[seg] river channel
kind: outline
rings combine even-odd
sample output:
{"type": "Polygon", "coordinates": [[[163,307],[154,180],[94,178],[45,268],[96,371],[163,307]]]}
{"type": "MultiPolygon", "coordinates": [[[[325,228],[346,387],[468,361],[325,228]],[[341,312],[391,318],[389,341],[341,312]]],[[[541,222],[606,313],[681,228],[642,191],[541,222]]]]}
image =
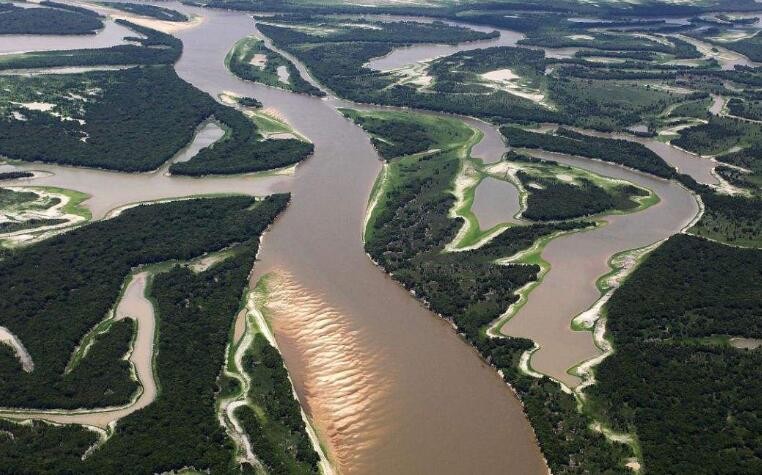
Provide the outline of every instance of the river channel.
{"type": "MultiPolygon", "coordinates": [[[[167,6],[205,18],[196,27],[176,32],[185,49],[175,69],[182,78],[214,97],[224,91],[255,97],[274,109],[315,144],[315,155],[299,166],[293,176],[240,176],[197,179],[167,176],[164,170],[139,175],[30,163],[20,167],[50,172],[33,183],[75,189],[92,195],[86,203],[96,218],[105,216],[109,210],[134,202],[207,193],[234,192],[261,195],[281,191],[291,191],[292,202],[264,238],[251,282],[253,287],[262,275],[271,275],[268,308],[274,333],[299,397],[341,473],[439,473],[548,473],[520,403],[506,384],[443,320],[429,311],[370,261],[363,248],[362,229],[369,193],[382,165],[366,134],[335,110],[348,104],[335,98],[319,99],[238,80],[225,68],[223,59],[238,39],[256,33],[254,20],[246,13],[199,9],[173,3],[167,6]]],[[[680,230],[699,211],[694,197],[679,185],[603,163],[556,155],[552,158],[609,176],[627,179],[655,191],[662,201],[644,212],[607,218],[608,226],[551,241],[543,255],[553,266],[522,311],[504,328],[508,333],[534,338],[542,348],[532,360],[534,367],[574,386],[576,382],[565,369],[597,352],[588,333],[570,331],[570,319],[597,301],[596,278],[607,271],[607,262],[613,253],[659,241],[680,230]]],[[[497,160],[505,147],[496,129],[481,121],[468,120],[486,134],[473,153],[488,162],[497,160]]],[[[444,54],[441,46],[419,46],[385,58],[387,67],[411,59],[418,61],[444,54]]],[[[461,50],[513,42],[520,36],[511,32],[512,37],[454,47],[461,50]]]]}

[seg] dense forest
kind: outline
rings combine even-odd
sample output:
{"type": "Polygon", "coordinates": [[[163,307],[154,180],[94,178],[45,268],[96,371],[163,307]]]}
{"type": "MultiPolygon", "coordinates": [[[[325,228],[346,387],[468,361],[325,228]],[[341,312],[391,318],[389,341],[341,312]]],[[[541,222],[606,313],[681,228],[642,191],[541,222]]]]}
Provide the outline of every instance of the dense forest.
{"type": "Polygon", "coordinates": [[[714,155],[726,152],[736,146],[743,146],[753,143],[762,144],[762,129],[758,126],[741,120],[725,117],[711,116],[706,124],[697,125],[682,131],[679,138],[672,140],[672,144],[693,152],[704,155],[714,155]]]}
{"type": "Polygon", "coordinates": [[[758,7],[753,0],[718,0],[711,2],[688,4],[679,4],[663,2],[633,3],[593,3],[562,0],[526,0],[519,2],[498,2],[488,1],[463,3],[445,2],[430,2],[425,4],[397,3],[386,3],[369,5],[346,2],[323,3],[315,2],[284,2],[280,0],[213,0],[209,2],[188,2],[195,5],[246,11],[287,12],[302,14],[380,14],[435,17],[457,21],[465,17],[474,22],[479,18],[481,23],[497,27],[504,27],[505,22],[520,18],[535,16],[545,17],[562,14],[566,18],[576,16],[588,16],[625,23],[642,22],[660,24],[665,16],[697,16],[718,11],[736,12],[741,11],[756,11],[758,7]]]}
{"type": "Polygon", "coordinates": [[[114,304],[126,277],[134,266],[172,260],[184,260],[243,241],[261,232],[284,205],[288,197],[278,195],[256,203],[252,198],[242,197],[184,201],[133,208],[110,220],[100,221],[13,252],[0,262],[0,286],[7,297],[0,302],[0,323],[16,335],[30,353],[36,368],[30,373],[23,372],[11,351],[3,345],[0,360],[0,394],[6,407],[56,408],[98,407],[127,402],[136,388],[130,379],[128,364],[120,359],[126,352],[131,332],[110,332],[96,342],[90,354],[73,372],[63,372],[73,351],[87,332],[105,317],[114,304]],[[109,356],[102,360],[93,355],[109,356]],[[162,226],[146,225],[160,222],[162,226]]]}
{"type": "Polygon", "coordinates": [[[16,121],[11,114],[0,120],[0,152],[11,158],[30,161],[41,161],[128,171],[153,171],[169,160],[193,139],[198,125],[211,117],[224,124],[230,131],[226,138],[202,150],[189,161],[171,166],[172,173],[194,175],[252,172],[285,166],[301,161],[312,152],[312,145],[298,140],[263,140],[253,122],[240,112],[222,105],[178,77],[173,68],[166,66],[129,68],[124,70],[87,72],[83,74],[19,77],[10,77],[0,81],[6,87],[0,94],[8,99],[7,107],[13,107],[27,119],[16,121]],[[43,98],[54,104],[52,112],[31,110],[23,107],[23,102],[41,100],[36,91],[44,91],[43,98]],[[72,92],[83,99],[71,100],[72,92]],[[11,101],[16,101],[22,105],[12,106],[11,101]],[[61,116],[72,118],[63,121],[61,116]],[[87,94],[95,89],[100,92],[87,94]]]}
{"type": "MultiPolygon", "coordinates": [[[[80,329],[85,309],[95,318],[98,305],[104,310],[111,305],[128,266],[171,259],[185,259],[240,242],[232,256],[200,274],[178,266],[155,277],[150,291],[158,316],[156,371],[161,390],[157,400],[146,408],[122,419],[107,442],[82,461],[81,456],[93,441],[93,434],[87,430],[41,424],[24,425],[1,422],[5,434],[10,434],[11,443],[0,444],[0,465],[14,468],[17,473],[33,473],[43,470],[73,473],[122,473],[126,465],[135,473],[159,473],[193,466],[218,473],[233,470],[233,445],[217,421],[215,400],[229,332],[257,251],[259,236],[286,204],[287,195],[278,195],[258,201],[245,197],[189,200],[134,208],[109,221],[100,222],[16,252],[3,263],[3,275],[34,288],[40,296],[76,294],[81,298],[59,297],[60,305],[43,305],[42,314],[38,309],[33,321],[47,324],[41,335],[47,349],[62,346],[52,340],[71,340],[77,331],[69,331],[68,336],[49,331],[53,323],[57,328],[80,329]],[[29,259],[50,270],[44,276],[24,277],[21,262],[30,268],[29,259]],[[67,279],[60,279],[58,261],[67,263],[67,279]],[[98,276],[91,279],[80,273],[87,267],[98,276]],[[98,292],[97,298],[85,299],[83,292],[98,292]],[[74,307],[68,312],[62,305],[67,298],[74,307]],[[164,226],[145,226],[160,221],[164,226]]],[[[269,384],[263,376],[262,385],[272,384],[269,395],[293,414],[294,405],[290,384],[279,371],[269,384]]],[[[43,370],[46,364],[57,364],[62,353],[42,354],[20,326],[4,321],[26,344],[43,370]]],[[[94,346],[75,373],[85,365],[127,350],[98,343],[94,346]]],[[[104,338],[116,341],[132,332],[131,323],[116,322],[104,338]]],[[[86,384],[98,384],[97,375],[90,374],[86,384]]],[[[40,305],[27,294],[25,302],[40,305]]],[[[100,319],[106,312],[97,312],[100,319]]]]}
{"type": "Polygon", "coordinates": [[[613,210],[622,211],[628,211],[636,208],[640,205],[632,198],[648,195],[646,190],[630,185],[624,185],[613,187],[609,189],[597,185],[588,179],[580,178],[573,183],[569,183],[556,179],[535,176],[519,170],[516,177],[523,183],[528,195],[525,209],[522,213],[522,217],[537,221],[562,220],[590,216],[613,210]]]}
{"type": "MultiPolygon", "coordinates": [[[[7,8],[0,13],[0,34],[38,34],[75,35],[94,34],[105,26],[101,20],[95,16],[81,12],[80,9],[75,10],[54,8],[26,8],[16,7],[11,4],[11,8],[7,8]]],[[[55,6],[53,2],[48,2],[47,6],[55,6]]]]}
{"type": "Polygon", "coordinates": [[[293,63],[280,54],[266,47],[263,41],[256,38],[248,37],[241,40],[235,45],[226,58],[226,63],[231,72],[240,78],[261,83],[270,86],[282,88],[295,92],[308,94],[323,97],[325,93],[304,79],[293,63]],[[280,80],[278,72],[278,68],[285,68],[288,73],[288,78],[287,82],[280,80]]]}
{"type": "Polygon", "coordinates": [[[762,355],[759,350],[736,349],[728,346],[727,337],[762,338],[759,315],[762,310],[762,251],[735,248],[684,235],[676,235],[651,254],[607,303],[608,331],[617,350],[596,369],[597,384],[588,390],[598,408],[620,429],[636,430],[648,473],[756,473],[762,470],[762,444],[759,437],[762,387],[758,376],[762,355]]]}
{"type": "Polygon", "coordinates": [[[43,6],[79,13],[85,15],[92,16],[98,18],[104,18],[95,11],[86,8],[68,4],[49,0],[42,0],[38,3],[43,6]]]}
{"type": "Polygon", "coordinates": [[[342,112],[363,128],[371,137],[371,142],[378,151],[382,158],[387,160],[428,150],[437,143],[431,129],[421,123],[414,121],[389,120],[383,116],[376,116],[359,113],[349,110],[343,110],[342,112]]]}
{"type": "MultiPolygon", "coordinates": [[[[117,425],[114,435],[87,458],[78,471],[121,474],[126,466],[134,473],[148,474],[168,472],[188,467],[219,473],[233,470],[233,446],[216,416],[215,394],[219,391],[216,380],[224,361],[225,348],[233,320],[239,308],[242,294],[257,251],[260,230],[249,235],[235,255],[197,275],[187,268],[178,267],[155,277],[151,291],[158,317],[158,345],[156,359],[156,374],[162,389],[157,400],[144,409],[122,419],[117,425]]],[[[274,218],[276,207],[255,214],[264,225],[274,218]]]]}
{"type": "Polygon", "coordinates": [[[190,20],[187,16],[174,10],[157,6],[145,4],[118,2],[104,2],[103,5],[113,8],[142,16],[150,17],[165,21],[176,22],[184,22],[190,20]]]}
{"type": "MultiPolygon", "coordinates": [[[[409,22],[393,22],[375,25],[382,30],[344,26],[339,30],[327,20],[297,16],[279,23],[259,23],[258,28],[281,48],[299,58],[317,79],[341,96],[359,102],[414,107],[476,116],[500,123],[511,121],[554,122],[606,130],[619,130],[660,113],[664,108],[686,98],[633,81],[621,81],[609,70],[595,80],[573,78],[561,73],[545,74],[547,67],[560,61],[545,57],[542,51],[527,48],[497,47],[465,51],[430,61],[425,71],[432,83],[426,86],[407,81],[406,70],[372,71],[366,64],[370,59],[386,55],[396,47],[423,41],[446,43],[456,37],[457,31],[450,32],[443,26],[433,31],[426,30],[426,25],[409,22]],[[516,73],[537,93],[546,97],[540,103],[481,77],[484,73],[509,68],[516,73]],[[296,30],[301,25],[311,28],[330,25],[332,33],[317,35],[296,30]]],[[[627,71],[620,79],[631,79],[631,72],[627,71]]],[[[556,68],[565,73],[569,69],[556,68]]]]}
{"type": "Polygon", "coordinates": [[[750,37],[730,42],[723,42],[720,44],[724,47],[742,54],[753,61],[762,61],[762,34],[759,32],[750,37]]]}
{"type": "Polygon", "coordinates": [[[542,149],[548,151],[593,158],[619,164],[665,178],[673,178],[676,174],[675,170],[656,154],[641,144],[626,140],[595,137],[583,134],[564,128],[558,128],[554,134],[533,132],[513,126],[504,126],[499,129],[507,140],[510,146],[519,148],[542,149]]]}
{"type": "Polygon", "coordinates": [[[261,333],[257,333],[243,360],[244,369],[251,377],[251,385],[248,396],[251,405],[237,407],[235,414],[251,441],[253,450],[271,473],[308,474],[317,474],[319,457],[312,447],[307,435],[299,404],[292,394],[291,382],[278,350],[271,346],[261,333]]]}
{"type": "MultiPolygon", "coordinates": [[[[447,216],[455,198],[447,192],[459,168],[457,153],[442,152],[429,155],[398,158],[390,162],[390,175],[395,177],[384,191],[378,205],[380,209],[372,215],[366,248],[371,257],[404,286],[411,290],[433,310],[452,320],[466,339],[478,349],[485,359],[502,371],[507,382],[513,385],[520,397],[553,473],[628,473],[621,460],[629,454],[625,446],[608,444],[602,435],[589,429],[590,420],[578,411],[574,397],[562,391],[559,385],[547,378],[537,379],[518,371],[518,362],[522,353],[532,348],[533,342],[522,339],[486,337],[483,330],[517,299],[514,291],[537,278],[538,265],[513,264],[499,265],[495,261],[529,247],[538,239],[556,232],[573,230],[593,225],[587,222],[569,221],[558,223],[511,227],[477,250],[454,253],[442,252],[445,245],[453,239],[462,221],[447,216]]],[[[387,132],[404,135],[404,126],[386,128],[387,132]]],[[[383,139],[393,142],[400,140],[399,135],[383,135],[383,139]]]]}
{"type": "Polygon", "coordinates": [[[762,120],[762,101],[759,100],[747,101],[737,98],[731,98],[727,103],[728,112],[732,115],[753,120],[762,120]]]}
{"type": "MultiPolygon", "coordinates": [[[[172,64],[179,59],[182,49],[182,42],[170,35],[123,20],[118,18],[115,22],[131,29],[142,36],[132,36],[124,38],[135,44],[126,44],[97,49],[57,50],[14,54],[0,55],[0,70],[36,68],[45,68],[75,66],[154,64],[172,64]]],[[[55,11],[56,15],[63,13],[55,11]]]]}

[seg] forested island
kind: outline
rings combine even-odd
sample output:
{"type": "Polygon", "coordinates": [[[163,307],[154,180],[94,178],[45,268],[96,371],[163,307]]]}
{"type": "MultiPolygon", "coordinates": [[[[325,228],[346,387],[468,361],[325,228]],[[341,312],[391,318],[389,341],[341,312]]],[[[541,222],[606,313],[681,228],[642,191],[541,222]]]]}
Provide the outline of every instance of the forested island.
{"type": "Polygon", "coordinates": [[[52,8],[22,8],[9,3],[0,6],[0,35],[14,34],[92,35],[104,27],[103,22],[89,10],[82,8],[68,8],[55,2],[43,2],[39,4],[52,8]]]}
{"type": "Polygon", "coordinates": [[[104,2],[102,5],[138,15],[145,16],[161,20],[173,22],[185,22],[189,20],[187,16],[181,13],[171,9],[152,5],[120,2],[104,2]]]}
{"type": "MultiPolygon", "coordinates": [[[[134,172],[155,170],[164,164],[193,139],[198,125],[212,118],[222,124],[228,131],[222,140],[202,150],[189,161],[171,164],[170,173],[188,175],[230,174],[262,171],[292,165],[311,155],[313,145],[297,139],[271,140],[262,137],[255,124],[240,112],[220,104],[178,77],[171,66],[143,66],[124,69],[97,71],[75,74],[32,76],[28,77],[4,76],[0,81],[3,85],[1,110],[0,153],[10,158],[28,161],[40,161],[134,172]]],[[[97,59],[103,50],[93,50],[97,59]]],[[[78,58],[78,53],[66,58],[78,58]]]]}
{"type": "Polygon", "coordinates": [[[244,38],[235,45],[226,58],[226,63],[231,72],[244,79],[261,83],[270,86],[284,88],[296,92],[319,96],[325,96],[324,92],[304,79],[293,63],[282,55],[266,47],[263,41],[256,38],[244,38]]]}

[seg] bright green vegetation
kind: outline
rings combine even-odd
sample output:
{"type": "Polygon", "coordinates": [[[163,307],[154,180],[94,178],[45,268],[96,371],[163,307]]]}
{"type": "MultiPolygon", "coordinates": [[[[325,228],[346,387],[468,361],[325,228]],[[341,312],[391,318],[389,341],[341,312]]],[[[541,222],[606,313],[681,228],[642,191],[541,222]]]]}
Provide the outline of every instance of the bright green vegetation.
{"type": "Polygon", "coordinates": [[[112,353],[109,359],[93,358],[94,352],[101,343],[97,342],[79,366],[69,373],[64,372],[67,362],[85,334],[105,317],[116,301],[126,275],[136,266],[171,260],[186,260],[209,251],[215,251],[258,235],[285,204],[286,196],[277,196],[258,202],[249,210],[255,200],[244,197],[184,201],[130,209],[113,219],[92,224],[28,247],[17,249],[0,262],[0,287],[5,298],[0,303],[1,324],[17,335],[32,357],[36,368],[30,373],[23,372],[8,347],[3,346],[0,358],[0,378],[4,382],[0,390],[5,407],[55,408],[99,407],[127,403],[135,390],[126,362],[121,360],[131,338],[115,341],[116,336],[110,332],[105,335],[102,351],[112,353]]]}
{"type": "Polygon", "coordinates": [[[522,217],[536,221],[563,220],[595,215],[616,210],[622,212],[634,210],[641,206],[640,200],[650,195],[649,191],[626,183],[575,173],[575,169],[551,162],[540,161],[541,166],[531,166],[535,161],[517,155],[509,156],[509,160],[520,160],[521,168],[516,174],[527,193],[526,208],[522,213],[522,217]],[[522,163],[528,159],[528,164],[522,163]],[[559,175],[567,179],[562,180],[559,175]]]}
{"type": "Polygon", "coordinates": [[[637,432],[647,473],[756,473],[762,470],[762,442],[759,437],[762,388],[758,375],[762,354],[759,350],[742,350],[727,346],[727,336],[762,337],[759,315],[762,308],[762,251],[739,249],[684,235],[676,235],[650,255],[607,303],[608,333],[618,351],[596,368],[597,384],[587,390],[597,408],[617,429],[637,432]]]}
{"type": "Polygon", "coordinates": [[[325,97],[325,93],[304,79],[293,63],[280,54],[266,47],[262,40],[252,37],[248,37],[237,42],[226,58],[226,64],[231,71],[240,78],[261,83],[266,85],[285,89],[296,92],[325,97]],[[288,74],[288,79],[284,82],[278,74],[278,68],[285,68],[288,74]]]}
{"type": "Polygon", "coordinates": [[[243,357],[243,367],[250,377],[251,383],[247,396],[250,403],[236,409],[235,414],[251,441],[253,450],[271,473],[316,474],[319,458],[306,434],[305,424],[302,418],[299,404],[292,395],[291,383],[280,355],[261,333],[256,333],[252,343],[243,357]]]}
{"type": "Polygon", "coordinates": [[[185,22],[189,20],[187,16],[174,10],[158,6],[143,4],[116,2],[103,2],[102,5],[135,14],[155,18],[161,20],[173,22],[185,22]]]}
{"type": "MultiPolygon", "coordinates": [[[[183,266],[175,266],[155,276],[149,292],[156,309],[158,324],[157,334],[156,373],[161,389],[156,401],[144,409],[120,420],[110,438],[82,461],[81,456],[96,437],[89,431],[72,427],[55,427],[40,423],[25,425],[0,422],[6,434],[12,434],[10,443],[0,444],[0,465],[13,467],[20,473],[43,471],[74,473],[122,473],[127,465],[132,473],[151,474],[178,470],[187,467],[219,473],[237,471],[232,444],[217,420],[216,398],[221,389],[217,382],[224,362],[225,348],[234,317],[240,308],[242,295],[257,251],[259,236],[286,204],[287,195],[277,195],[259,201],[246,197],[189,200],[134,208],[109,221],[96,223],[60,237],[17,252],[4,262],[4,277],[10,261],[44,258],[43,265],[56,258],[68,264],[68,269],[49,266],[50,281],[59,280],[64,294],[78,293],[79,299],[64,295],[57,300],[71,300],[80,312],[68,312],[59,305],[55,320],[46,324],[68,329],[78,324],[87,305],[96,306],[94,299],[85,299],[83,292],[98,292],[106,310],[130,265],[177,258],[182,260],[233,245],[233,250],[226,259],[203,272],[195,273],[183,266]],[[83,279],[76,271],[87,255],[100,255],[93,265],[101,266],[96,278],[83,279]],[[134,260],[126,266],[119,262],[126,258],[134,260]]],[[[267,393],[267,406],[273,418],[284,417],[279,410],[293,411],[291,387],[274,366],[266,371],[256,368],[258,394],[267,393]]],[[[99,341],[71,374],[77,372],[92,359],[105,357],[93,351],[101,345],[99,341]]],[[[36,289],[49,288],[53,297],[60,296],[36,274],[36,289]]],[[[38,359],[35,372],[43,368],[42,354],[32,351],[31,338],[27,346],[38,359]]],[[[115,338],[117,328],[122,322],[113,324],[105,338],[115,338]]],[[[44,334],[49,341],[64,336],[53,332],[44,334]]],[[[262,356],[268,366],[275,358],[262,356]]],[[[16,271],[10,278],[23,277],[16,271]]],[[[43,319],[39,312],[32,321],[43,319]]],[[[250,434],[255,440],[264,435],[250,434]]],[[[96,377],[87,384],[98,384],[96,377]]]]}
{"type": "MultiPolygon", "coordinates": [[[[558,232],[569,232],[587,227],[593,223],[575,221],[510,227],[476,250],[453,253],[443,252],[446,244],[454,239],[463,220],[449,218],[449,212],[456,200],[449,194],[463,158],[454,153],[444,151],[430,154],[415,154],[389,159],[388,179],[382,186],[380,199],[368,225],[366,248],[371,257],[405,287],[412,290],[435,311],[452,320],[466,339],[478,349],[484,358],[503,372],[505,380],[515,388],[535,429],[541,447],[554,473],[627,473],[622,460],[630,454],[626,445],[610,445],[602,435],[590,429],[588,416],[578,412],[575,397],[563,392],[558,384],[547,378],[536,379],[518,370],[520,356],[534,346],[530,340],[507,338],[489,338],[485,329],[518,299],[516,291],[537,278],[540,266],[533,262],[497,263],[499,259],[509,257],[558,232]]],[[[383,129],[387,135],[378,138],[396,144],[404,134],[406,122],[415,122],[426,117],[407,113],[407,120],[397,120],[397,115],[374,112],[369,122],[377,133],[383,129]],[[380,129],[375,118],[397,123],[380,129]]],[[[454,119],[439,119],[441,123],[454,119]]]]}
{"type": "Polygon", "coordinates": [[[662,158],[641,144],[625,140],[601,138],[586,135],[564,128],[559,128],[553,133],[544,133],[534,132],[511,126],[503,126],[500,130],[507,140],[510,146],[519,148],[540,149],[548,151],[593,158],[619,164],[665,178],[675,177],[676,173],[662,158]]]}
{"type": "Polygon", "coordinates": [[[45,51],[4,55],[0,56],[0,70],[78,66],[153,64],[172,64],[179,59],[182,49],[182,42],[170,35],[123,20],[118,19],[114,22],[129,28],[142,36],[126,37],[131,41],[139,44],[127,44],[98,49],[88,49],[45,51]]]}
{"type": "MultiPolygon", "coordinates": [[[[53,8],[22,8],[11,5],[5,5],[0,12],[0,34],[37,34],[60,35],[75,35],[94,34],[104,26],[101,20],[95,16],[72,10],[53,8]]],[[[50,6],[54,6],[51,1],[50,6]]]]}
{"type": "Polygon", "coordinates": [[[224,139],[202,150],[189,161],[172,165],[171,173],[193,175],[239,173],[266,170],[296,163],[311,153],[313,145],[297,140],[263,140],[255,125],[240,112],[222,105],[178,77],[170,66],[157,66],[82,73],[0,78],[0,98],[5,99],[1,107],[0,152],[11,158],[30,161],[42,161],[127,171],[148,171],[156,169],[169,160],[192,140],[198,125],[212,117],[231,131],[224,139]]]}

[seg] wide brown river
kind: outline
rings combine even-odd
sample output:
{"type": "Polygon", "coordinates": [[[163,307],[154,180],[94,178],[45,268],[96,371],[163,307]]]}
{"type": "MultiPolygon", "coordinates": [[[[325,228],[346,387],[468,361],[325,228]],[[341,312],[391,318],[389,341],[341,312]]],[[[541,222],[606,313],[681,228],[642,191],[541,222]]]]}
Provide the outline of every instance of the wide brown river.
{"type": "MultiPolygon", "coordinates": [[[[184,44],[184,54],[176,66],[179,76],[215,97],[224,90],[258,98],[265,106],[277,109],[297,130],[315,143],[315,155],[298,167],[294,176],[243,176],[196,179],[166,176],[163,170],[145,174],[127,174],[36,164],[22,166],[52,173],[33,183],[76,189],[93,195],[87,204],[99,218],[112,209],[133,202],[204,193],[233,192],[256,194],[291,191],[293,202],[264,237],[251,285],[270,273],[268,315],[299,397],[341,473],[449,474],[544,473],[548,471],[518,400],[507,385],[443,320],[426,309],[370,261],[364,251],[361,236],[368,196],[382,164],[364,132],[339,114],[335,107],[348,105],[340,100],[308,97],[239,80],[227,71],[222,60],[237,40],[256,32],[253,19],[244,13],[197,9],[172,3],[170,7],[205,17],[198,26],[176,33],[184,44]]],[[[528,300],[538,311],[528,305],[508,326],[539,339],[542,349],[533,365],[556,376],[565,371],[564,362],[595,351],[589,333],[554,339],[551,331],[569,332],[570,319],[598,299],[592,284],[612,253],[658,241],[679,230],[698,211],[692,196],[679,186],[587,160],[571,159],[579,166],[646,185],[662,197],[662,202],[635,219],[614,217],[606,228],[553,241],[544,254],[554,267],[528,300]],[[584,288],[584,295],[575,296],[574,288],[584,288]]],[[[489,162],[498,158],[504,147],[497,130],[479,121],[468,120],[487,134],[474,153],[489,162]]],[[[434,46],[428,54],[419,47],[386,58],[387,64],[402,57],[420,60],[442,54],[442,47],[434,46]]],[[[499,185],[489,195],[515,202],[499,185]]],[[[516,35],[495,42],[516,41],[516,35]]]]}
{"type": "Polygon", "coordinates": [[[428,311],[368,259],[360,239],[368,196],[381,164],[365,133],[337,112],[333,102],[299,95],[240,81],[225,69],[222,59],[237,40],[254,32],[254,23],[244,14],[203,10],[206,20],[199,27],[180,33],[186,50],[176,69],[183,78],[213,95],[224,90],[257,97],[267,106],[276,107],[295,128],[315,143],[315,155],[300,167],[291,185],[292,203],[265,237],[253,280],[272,271],[271,316],[276,337],[299,394],[340,471],[348,473],[484,473],[542,473],[546,469],[529,426],[514,395],[493,370],[439,318],[428,311]]]}

